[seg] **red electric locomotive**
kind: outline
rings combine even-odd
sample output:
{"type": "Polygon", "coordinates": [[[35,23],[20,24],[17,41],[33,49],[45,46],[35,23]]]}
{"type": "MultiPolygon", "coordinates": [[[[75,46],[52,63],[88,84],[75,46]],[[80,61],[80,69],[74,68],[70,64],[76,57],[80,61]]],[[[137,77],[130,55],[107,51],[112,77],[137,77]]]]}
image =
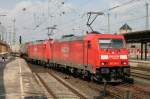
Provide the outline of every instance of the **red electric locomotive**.
{"type": "Polygon", "coordinates": [[[71,73],[82,77],[85,78],[95,79],[99,81],[119,82],[126,78],[130,77],[130,67],[128,61],[128,52],[125,46],[125,41],[123,36],[122,35],[110,34],[100,34],[96,32],[91,32],[84,36],[76,36],[72,35],[68,36],[65,36],[58,40],[46,40],[42,42],[36,44],[32,43],[29,44],[27,48],[28,48],[28,55],[30,59],[42,62],[48,64],[52,67],[62,68],[71,73]]]}

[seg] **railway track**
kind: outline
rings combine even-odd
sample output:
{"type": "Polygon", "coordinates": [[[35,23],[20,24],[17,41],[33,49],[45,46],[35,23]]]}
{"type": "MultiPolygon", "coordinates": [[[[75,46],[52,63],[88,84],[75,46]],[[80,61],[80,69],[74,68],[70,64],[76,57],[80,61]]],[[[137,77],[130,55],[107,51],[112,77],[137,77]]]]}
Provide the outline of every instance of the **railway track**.
{"type": "MultiPolygon", "coordinates": [[[[54,94],[51,89],[47,86],[50,85],[45,81],[43,80],[45,79],[49,81],[51,80],[48,80],[48,77],[51,76],[64,86],[70,90],[75,96],[76,97],[81,99],[85,99],[87,98],[86,95],[82,94],[77,90],[73,88],[73,89],[69,87],[64,82],[68,82],[72,85],[70,86],[77,84],[75,83],[70,83],[69,80],[62,79],[65,77],[63,76],[67,76],[66,74],[53,70],[46,69],[41,67],[42,68],[36,68],[36,71],[35,68],[32,68],[33,71],[37,73],[38,77],[46,88],[49,88],[46,90],[49,90],[49,93],[53,93],[52,95],[55,95],[52,97],[58,98],[57,94],[54,94]],[[46,77],[42,77],[40,73],[48,73],[45,75],[47,75],[46,77]]],[[[129,97],[133,97],[128,99],[148,99],[149,98],[143,98],[145,94],[149,95],[150,97],[150,92],[145,91],[137,87],[135,86],[137,85],[122,84],[116,85],[118,86],[113,86],[109,84],[108,86],[107,84],[107,89],[109,92],[109,94],[111,98],[106,98],[109,99],[115,99],[111,97],[115,97],[117,99],[127,99],[126,97],[128,96],[129,97]]],[[[80,87],[84,82],[84,86],[85,84],[89,89],[90,90],[95,90],[97,92],[103,91],[103,84],[98,84],[94,82],[90,82],[82,81],[81,79],[72,77],[71,75],[70,78],[68,78],[73,80],[76,79],[79,83],[80,81],[80,86],[77,87],[80,87]]],[[[93,98],[88,98],[91,99],[93,98]]]]}
{"type": "Polygon", "coordinates": [[[46,72],[44,72],[33,70],[33,71],[35,75],[39,80],[47,91],[52,97],[54,99],[88,99],[88,97],[83,93],[77,89],[72,86],[64,80],[59,77],[51,72],[52,71],[46,70],[46,72]]]}
{"type": "Polygon", "coordinates": [[[138,67],[131,67],[131,75],[134,77],[141,78],[139,79],[144,79],[150,81],[150,75],[149,71],[150,73],[150,68],[138,67]]]}
{"type": "MultiPolygon", "coordinates": [[[[122,84],[115,86],[108,84],[107,86],[107,90],[110,96],[114,97],[116,99],[146,99],[142,97],[145,97],[142,95],[141,94],[143,90],[141,91],[142,90],[137,87],[130,85],[126,84],[122,84]]],[[[90,87],[92,89],[93,89],[97,91],[102,91],[100,90],[104,87],[100,87],[100,85],[96,84],[95,86],[95,83],[93,87],[92,85],[94,84],[90,85],[87,86],[90,87]]],[[[146,93],[150,95],[149,93],[144,91],[146,93]]]]}
{"type": "Polygon", "coordinates": [[[130,72],[133,74],[130,74],[134,77],[136,77],[147,80],[150,80],[150,75],[143,74],[136,72],[132,72],[134,71],[130,72]]]}
{"type": "MultiPolygon", "coordinates": [[[[107,86],[107,91],[108,91],[110,96],[113,97],[115,97],[117,99],[150,99],[148,98],[143,98],[146,94],[149,98],[150,94],[150,91],[147,91],[141,88],[135,84],[133,85],[134,84],[130,84],[124,83],[125,84],[120,83],[122,84],[119,84],[116,86],[109,84],[107,86]]],[[[103,91],[103,84],[98,84],[94,82],[89,82],[91,83],[87,83],[88,87],[91,88],[91,89],[96,91],[99,92],[103,91]]]]}
{"type": "Polygon", "coordinates": [[[58,76],[50,72],[48,73],[51,75],[65,86],[78,96],[81,98],[79,99],[87,99],[88,97],[83,93],[77,89],[75,88],[71,85],[58,76]]]}
{"type": "Polygon", "coordinates": [[[150,70],[150,68],[146,67],[138,67],[140,66],[136,67],[131,66],[131,67],[132,70],[136,70],[147,71],[149,72],[150,70]]]}
{"type": "MultiPolygon", "coordinates": [[[[109,93],[110,97],[113,97],[113,99],[115,98],[116,99],[146,99],[148,98],[143,98],[145,94],[149,95],[150,97],[150,91],[146,91],[142,89],[141,89],[135,85],[129,84],[119,84],[116,86],[109,84],[107,86],[107,90],[109,93]]],[[[98,84],[94,82],[84,82],[89,88],[98,92],[104,91],[103,90],[103,84],[98,84]]],[[[110,99],[109,97],[108,99],[110,99]]]]}
{"type": "MultiPolygon", "coordinates": [[[[147,94],[147,95],[150,95],[150,92],[144,91],[144,90],[138,87],[136,87],[136,85],[132,85],[132,84],[131,85],[130,84],[121,84],[119,86],[117,86],[115,88],[120,89],[120,90],[124,90],[126,93],[125,94],[128,92],[130,92],[130,95],[132,98],[131,99],[145,99],[144,97],[145,97],[145,96],[147,94]]],[[[148,99],[146,98],[146,99],[148,99]]]]}
{"type": "MultiPolygon", "coordinates": [[[[122,94],[120,94],[120,91],[117,91],[117,92],[110,88],[110,86],[109,89],[107,87],[106,92],[108,92],[109,95],[112,97],[115,97],[116,99],[123,99],[123,97],[122,94]],[[118,93],[119,92],[119,93],[118,93]]],[[[93,86],[93,84],[90,84],[88,86],[90,88],[96,91],[98,91],[100,92],[103,91],[103,86],[100,86],[100,85],[95,85],[93,86]]],[[[116,90],[116,89],[115,89],[116,90]]]]}

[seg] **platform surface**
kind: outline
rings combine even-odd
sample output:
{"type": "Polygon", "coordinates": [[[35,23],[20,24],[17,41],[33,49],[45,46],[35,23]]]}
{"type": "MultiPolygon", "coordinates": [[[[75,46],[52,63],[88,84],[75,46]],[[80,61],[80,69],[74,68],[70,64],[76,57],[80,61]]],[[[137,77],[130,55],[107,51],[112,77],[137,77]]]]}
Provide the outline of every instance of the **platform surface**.
{"type": "Polygon", "coordinates": [[[7,62],[3,62],[1,58],[0,59],[0,99],[21,99],[21,91],[20,78],[19,71],[20,73],[19,69],[20,70],[18,65],[16,60],[15,62],[14,59],[7,60],[7,62]]]}
{"type": "Polygon", "coordinates": [[[33,99],[30,97],[39,97],[35,99],[47,99],[42,91],[40,87],[36,82],[34,77],[33,77],[32,73],[28,67],[27,67],[25,63],[26,63],[23,59],[10,57],[4,63],[0,56],[0,99],[33,99]],[[39,98],[40,97],[42,98],[39,98]]]}

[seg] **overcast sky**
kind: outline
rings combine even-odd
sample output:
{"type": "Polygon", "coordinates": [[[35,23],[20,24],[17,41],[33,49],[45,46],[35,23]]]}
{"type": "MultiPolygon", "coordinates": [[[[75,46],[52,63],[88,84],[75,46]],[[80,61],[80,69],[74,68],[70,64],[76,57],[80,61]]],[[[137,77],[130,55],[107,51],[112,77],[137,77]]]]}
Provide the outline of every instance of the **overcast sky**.
{"type": "Polygon", "coordinates": [[[0,0],[0,15],[7,15],[6,17],[0,16],[0,20],[5,27],[8,33],[6,34],[7,40],[12,40],[13,24],[13,20],[15,19],[16,20],[15,25],[16,35],[17,39],[20,35],[22,36],[24,41],[29,41],[43,39],[47,39],[48,37],[46,28],[49,27],[53,27],[51,26],[56,25],[56,29],[54,33],[53,37],[60,37],[61,35],[68,34],[83,35],[87,31],[91,31],[86,25],[87,19],[87,15],[86,13],[90,11],[103,11],[104,15],[98,17],[94,23],[92,24],[94,30],[103,33],[108,33],[108,24],[107,26],[108,20],[107,22],[108,17],[107,14],[110,13],[110,33],[114,33],[118,32],[120,27],[124,24],[127,23],[133,30],[133,31],[146,29],[145,28],[145,22],[146,8],[145,4],[146,2],[150,3],[149,0],[0,0]],[[121,6],[117,8],[110,11],[107,10],[110,8],[115,7],[117,6],[121,6]],[[9,35],[7,34],[11,34],[11,36],[9,35]]]}

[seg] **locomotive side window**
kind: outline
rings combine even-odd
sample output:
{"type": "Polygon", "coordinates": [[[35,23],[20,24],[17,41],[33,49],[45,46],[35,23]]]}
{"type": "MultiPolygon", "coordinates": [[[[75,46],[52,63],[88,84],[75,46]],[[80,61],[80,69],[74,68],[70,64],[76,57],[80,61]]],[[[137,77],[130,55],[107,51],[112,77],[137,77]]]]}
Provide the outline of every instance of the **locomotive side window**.
{"type": "Polygon", "coordinates": [[[106,38],[102,38],[100,39],[99,40],[99,44],[100,48],[123,48],[124,46],[123,39],[116,39],[106,38]]]}
{"type": "Polygon", "coordinates": [[[91,41],[88,41],[88,48],[91,48],[91,41]]]}

